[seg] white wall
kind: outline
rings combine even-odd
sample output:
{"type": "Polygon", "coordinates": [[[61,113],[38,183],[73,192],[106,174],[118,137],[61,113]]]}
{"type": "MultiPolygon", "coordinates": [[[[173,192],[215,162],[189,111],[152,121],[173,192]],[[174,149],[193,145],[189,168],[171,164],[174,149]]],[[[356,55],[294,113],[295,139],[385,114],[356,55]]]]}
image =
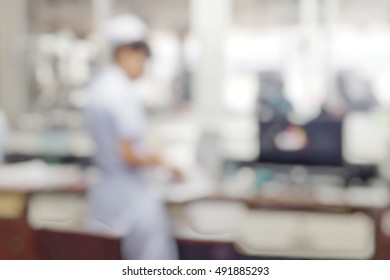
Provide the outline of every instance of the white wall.
{"type": "Polygon", "coordinates": [[[27,95],[26,62],[25,55],[26,47],[24,43],[27,25],[26,4],[26,0],[0,0],[0,106],[5,112],[12,122],[17,115],[25,109],[27,101],[27,95]]]}

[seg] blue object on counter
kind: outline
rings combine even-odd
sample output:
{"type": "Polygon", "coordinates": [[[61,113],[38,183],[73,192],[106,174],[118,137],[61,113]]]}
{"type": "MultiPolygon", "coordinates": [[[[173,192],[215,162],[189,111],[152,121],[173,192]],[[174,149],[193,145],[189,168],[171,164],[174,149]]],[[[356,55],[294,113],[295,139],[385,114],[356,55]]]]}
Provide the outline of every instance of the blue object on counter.
{"type": "Polygon", "coordinates": [[[255,185],[256,189],[259,189],[265,185],[269,182],[274,180],[274,173],[272,170],[263,168],[259,168],[256,172],[256,180],[255,185]]]}
{"type": "Polygon", "coordinates": [[[65,155],[69,153],[69,136],[66,130],[54,130],[43,133],[41,140],[41,150],[43,154],[52,155],[65,155]]]}

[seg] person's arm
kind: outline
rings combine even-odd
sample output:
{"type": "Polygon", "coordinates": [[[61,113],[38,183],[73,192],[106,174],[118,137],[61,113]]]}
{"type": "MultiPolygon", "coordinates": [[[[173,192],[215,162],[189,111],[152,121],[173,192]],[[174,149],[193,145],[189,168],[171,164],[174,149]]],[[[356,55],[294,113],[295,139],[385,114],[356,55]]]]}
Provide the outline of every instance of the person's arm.
{"type": "Polygon", "coordinates": [[[143,117],[139,110],[138,106],[136,102],[120,102],[115,100],[114,106],[110,108],[115,121],[119,138],[119,151],[122,158],[125,163],[132,166],[155,167],[165,167],[171,171],[176,179],[181,179],[182,177],[181,173],[178,169],[163,163],[163,162],[159,156],[154,154],[150,154],[145,156],[140,156],[134,146],[133,141],[138,141],[140,137],[140,133],[142,133],[143,117]]]}
{"type": "Polygon", "coordinates": [[[161,158],[156,155],[139,156],[134,150],[131,141],[127,140],[121,140],[119,144],[119,148],[121,156],[124,162],[129,165],[136,166],[155,166],[162,165],[161,158]]]}
{"type": "Polygon", "coordinates": [[[175,179],[179,181],[183,180],[183,175],[181,171],[177,168],[163,163],[160,157],[156,155],[149,155],[144,157],[140,157],[134,150],[132,146],[131,141],[126,140],[122,140],[119,145],[120,153],[125,163],[132,166],[147,167],[165,167],[171,171],[175,179]]]}

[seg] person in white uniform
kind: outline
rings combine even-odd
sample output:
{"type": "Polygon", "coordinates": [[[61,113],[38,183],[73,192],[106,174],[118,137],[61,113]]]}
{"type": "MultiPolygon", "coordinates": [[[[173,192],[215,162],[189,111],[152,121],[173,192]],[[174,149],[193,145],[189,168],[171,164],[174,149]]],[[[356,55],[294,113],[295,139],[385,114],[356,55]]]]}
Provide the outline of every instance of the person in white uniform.
{"type": "MultiPolygon", "coordinates": [[[[111,19],[105,24],[103,34],[112,48],[112,64],[94,78],[88,88],[89,100],[85,109],[86,123],[92,137],[96,143],[97,150],[95,156],[95,162],[102,172],[102,180],[97,184],[89,188],[88,194],[89,208],[89,228],[97,231],[116,235],[121,238],[121,252],[124,259],[178,259],[176,244],[171,231],[171,227],[164,204],[148,192],[141,174],[145,168],[164,165],[158,156],[150,153],[145,145],[145,135],[147,122],[143,106],[134,93],[133,81],[142,75],[146,61],[150,54],[146,39],[147,28],[139,18],[133,15],[121,15],[111,19]]],[[[170,167],[171,171],[178,177],[180,173],[175,169],[170,167]]]]}

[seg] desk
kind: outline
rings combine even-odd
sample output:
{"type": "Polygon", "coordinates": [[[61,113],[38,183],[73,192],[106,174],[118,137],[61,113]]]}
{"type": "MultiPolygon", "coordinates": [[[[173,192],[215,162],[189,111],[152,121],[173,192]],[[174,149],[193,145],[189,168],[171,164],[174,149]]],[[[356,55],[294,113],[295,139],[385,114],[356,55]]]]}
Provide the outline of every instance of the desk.
{"type": "Polygon", "coordinates": [[[36,232],[29,226],[28,219],[29,214],[27,205],[32,196],[38,193],[62,192],[75,193],[83,192],[85,186],[81,177],[82,173],[74,166],[49,166],[37,161],[0,166],[0,198],[1,202],[0,209],[0,259],[38,259],[38,253],[36,243],[36,232]]]}
{"type": "MultiPolygon", "coordinates": [[[[235,227],[239,227],[242,215],[245,211],[266,210],[279,210],[298,211],[312,213],[363,213],[372,218],[375,224],[375,253],[371,258],[382,259],[390,259],[390,239],[381,232],[380,222],[382,215],[389,207],[372,207],[352,206],[343,204],[327,205],[319,203],[312,199],[304,196],[287,199],[281,199],[258,197],[242,197],[214,192],[200,195],[199,191],[192,199],[188,196],[180,202],[177,197],[167,202],[172,218],[176,235],[179,245],[182,258],[187,259],[221,259],[284,258],[280,256],[268,256],[242,250],[238,243],[235,227]],[[220,217],[228,217],[227,221],[220,225],[211,227],[213,221],[220,217]],[[200,202],[212,204],[212,211],[208,214],[207,209],[195,204],[200,202]],[[206,213],[212,219],[207,223],[198,223],[206,213]],[[189,221],[188,215],[196,212],[189,221]]],[[[32,201],[36,194],[82,195],[85,189],[81,182],[86,182],[79,177],[82,173],[74,172],[75,176],[66,183],[57,181],[56,186],[52,187],[48,184],[44,187],[21,187],[0,187],[0,195],[10,195],[19,197],[23,205],[20,215],[15,219],[0,219],[0,259],[29,259],[42,258],[42,240],[51,234],[55,234],[56,230],[33,229],[29,226],[27,221],[31,213],[28,213],[26,205],[28,201],[32,201]]],[[[93,237],[89,238],[84,234],[75,237],[76,230],[71,228],[67,231],[63,230],[57,231],[56,241],[62,240],[67,236],[73,240],[82,240],[86,238],[94,244],[112,244],[116,243],[98,243],[93,237]]],[[[54,165],[49,173],[58,175],[61,169],[54,165]]],[[[48,259],[55,256],[47,250],[43,253],[48,259]]],[[[73,253],[69,252],[62,258],[71,258],[73,253]]],[[[110,258],[115,258],[116,254],[114,251],[110,258]]],[[[108,256],[105,253],[99,256],[108,256]]],[[[49,180],[51,185],[54,182],[49,180]]],[[[107,249],[106,245],[101,246],[107,249]]],[[[116,250],[114,245],[112,250],[116,250]]]]}
{"type": "MultiPolygon", "coordinates": [[[[313,229],[311,225],[318,224],[321,220],[325,221],[327,219],[333,223],[333,234],[344,234],[342,238],[346,238],[345,234],[355,239],[355,242],[362,242],[369,236],[368,248],[357,251],[350,246],[350,250],[355,250],[356,258],[390,259],[390,239],[383,234],[380,227],[382,213],[389,207],[368,207],[344,205],[343,204],[327,205],[316,202],[304,196],[300,201],[296,196],[294,199],[269,199],[257,197],[252,198],[248,198],[229,196],[222,194],[216,194],[212,196],[172,207],[186,207],[186,205],[194,203],[203,203],[208,200],[211,203],[219,203],[223,202],[236,204],[239,203],[246,206],[248,211],[255,213],[282,213],[286,216],[298,217],[308,219],[306,226],[313,229]],[[360,233],[360,237],[352,232],[348,233],[348,228],[336,227],[343,219],[356,229],[360,233]]],[[[215,248],[218,252],[222,246],[225,256],[231,254],[232,250],[227,248],[232,248],[236,259],[258,258],[259,259],[268,258],[319,258],[312,253],[308,253],[304,251],[298,251],[297,255],[289,254],[280,255],[276,252],[266,251],[258,251],[254,248],[243,248],[242,241],[238,240],[239,234],[221,234],[206,232],[201,232],[205,227],[190,226],[188,230],[182,225],[182,235],[178,238],[190,248],[195,244],[206,247],[205,251],[214,251],[209,248],[215,248]]],[[[321,258],[353,258],[351,253],[333,254],[329,253],[323,254],[321,258]]],[[[320,229],[316,238],[325,238],[320,229]]],[[[324,231],[325,232],[330,230],[325,224],[324,231]]],[[[243,224],[237,226],[239,229],[243,224]]],[[[176,209],[174,212],[181,212],[176,209]]]]}
{"type": "Polygon", "coordinates": [[[18,210],[17,216],[11,217],[8,214],[6,219],[0,219],[0,259],[36,259],[37,255],[34,231],[29,226],[27,222],[26,203],[25,205],[26,198],[26,194],[20,194],[16,196],[12,193],[6,192],[0,192],[0,196],[4,196],[16,198],[21,204],[22,207],[18,207],[17,212],[18,210]]]}

